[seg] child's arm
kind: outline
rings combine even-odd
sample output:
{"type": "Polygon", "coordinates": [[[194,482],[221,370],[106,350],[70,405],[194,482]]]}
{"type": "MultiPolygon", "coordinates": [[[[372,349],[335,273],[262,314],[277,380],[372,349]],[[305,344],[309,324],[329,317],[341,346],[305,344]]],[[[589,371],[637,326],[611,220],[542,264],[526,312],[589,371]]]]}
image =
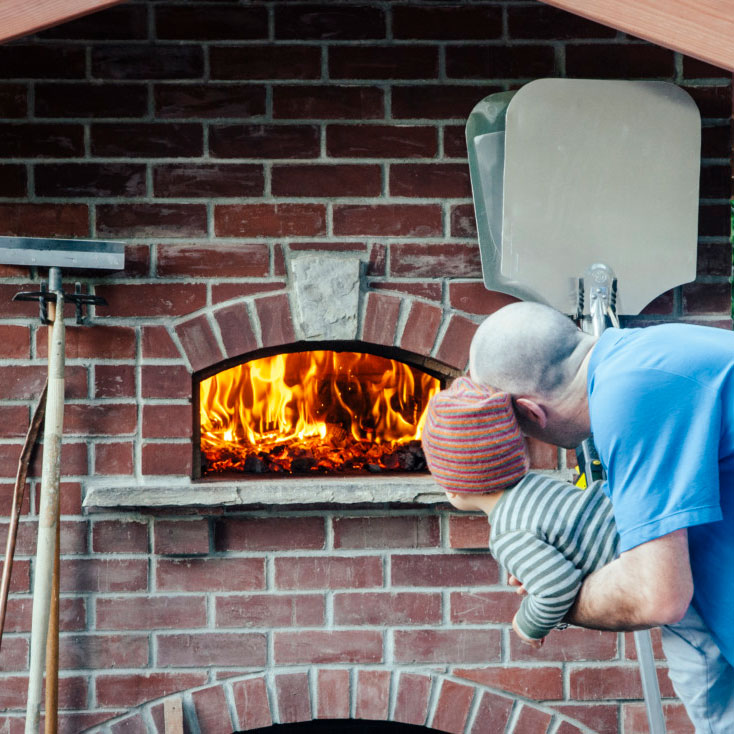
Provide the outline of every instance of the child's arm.
{"type": "Polygon", "coordinates": [[[520,634],[529,639],[539,639],[545,637],[564,617],[573,604],[582,582],[582,572],[553,547],[529,532],[515,531],[492,539],[492,553],[523,585],[527,593],[522,602],[514,621],[520,634]]]}

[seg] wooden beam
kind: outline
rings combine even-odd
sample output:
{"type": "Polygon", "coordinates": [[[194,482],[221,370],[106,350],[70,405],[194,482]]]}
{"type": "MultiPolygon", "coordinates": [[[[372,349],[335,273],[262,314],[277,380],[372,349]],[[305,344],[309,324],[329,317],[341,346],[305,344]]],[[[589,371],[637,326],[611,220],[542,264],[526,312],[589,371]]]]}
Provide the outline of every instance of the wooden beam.
{"type": "Polygon", "coordinates": [[[593,21],[609,26],[659,45],[699,59],[724,69],[734,71],[734,15],[730,0],[542,0],[547,4],[560,8],[593,21]]]}
{"type": "Polygon", "coordinates": [[[0,43],[16,38],[29,35],[45,28],[63,23],[86,14],[92,13],[122,2],[122,0],[0,0],[0,43]]]}

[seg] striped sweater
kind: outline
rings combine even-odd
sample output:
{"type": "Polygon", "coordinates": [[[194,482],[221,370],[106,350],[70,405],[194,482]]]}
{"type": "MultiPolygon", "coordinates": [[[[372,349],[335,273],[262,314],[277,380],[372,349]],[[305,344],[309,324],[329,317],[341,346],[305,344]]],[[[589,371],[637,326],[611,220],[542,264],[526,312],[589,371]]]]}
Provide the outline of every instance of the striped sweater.
{"type": "Polygon", "coordinates": [[[619,540],[614,521],[611,502],[602,491],[600,482],[595,482],[587,490],[581,490],[568,483],[546,476],[530,472],[517,484],[504,492],[490,514],[490,552],[514,576],[522,582],[527,592],[518,612],[517,625],[528,638],[542,638],[561,621],[572,605],[585,576],[617,557],[619,540]]]}

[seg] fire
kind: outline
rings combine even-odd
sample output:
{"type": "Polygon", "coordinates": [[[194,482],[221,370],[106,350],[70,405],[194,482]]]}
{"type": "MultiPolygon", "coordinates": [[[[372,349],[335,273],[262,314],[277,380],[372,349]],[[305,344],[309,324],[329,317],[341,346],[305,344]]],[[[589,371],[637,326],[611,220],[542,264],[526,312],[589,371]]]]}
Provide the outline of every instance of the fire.
{"type": "Polygon", "coordinates": [[[255,472],[322,473],[425,469],[425,462],[419,443],[428,399],[441,388],[439,380],[402,362],[364,353],[325,351],[286,353],[250,361],[214,375],[200,383],[201,447],[204,474],[231,471],[255,472]]]}

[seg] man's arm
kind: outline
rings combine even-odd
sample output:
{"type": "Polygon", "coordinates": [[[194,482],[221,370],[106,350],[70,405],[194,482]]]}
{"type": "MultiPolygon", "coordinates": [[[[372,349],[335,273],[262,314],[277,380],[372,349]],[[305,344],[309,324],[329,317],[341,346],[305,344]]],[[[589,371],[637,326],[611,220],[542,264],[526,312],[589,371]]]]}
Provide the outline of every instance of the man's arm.
{"type": "Polygon", "coordinates": [[[690,604],[693,588],[686,529],[682,529],[638,546],[624,553],[617,559],[588,576],[584,582],[573,606],[566,617],[566,621],[584,627],[608,630],[637,630],[676,622],[681,619],[690,604]]]}

